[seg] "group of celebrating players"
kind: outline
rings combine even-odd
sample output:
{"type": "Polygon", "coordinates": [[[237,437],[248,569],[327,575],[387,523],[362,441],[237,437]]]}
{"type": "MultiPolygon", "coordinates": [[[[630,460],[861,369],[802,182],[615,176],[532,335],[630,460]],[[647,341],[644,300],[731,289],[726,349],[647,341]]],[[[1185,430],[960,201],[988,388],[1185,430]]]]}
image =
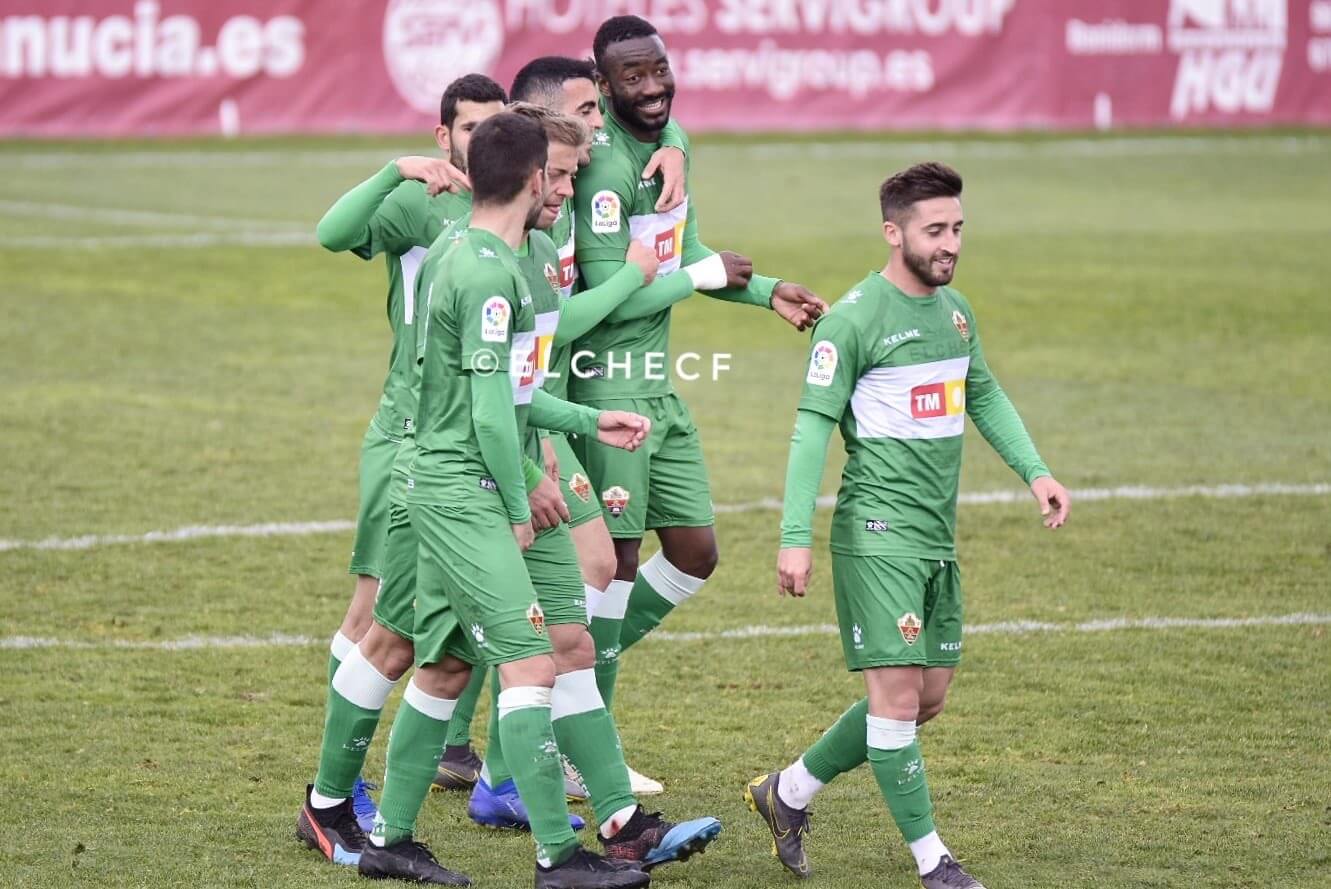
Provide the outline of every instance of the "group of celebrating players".
{"type": "Polygon", "coordinates": [[[701,853],[722,829],[714,816],[675,821],[642,808],[637,797],[663,789],[626,765],[611,709],[621,655],[701,588],[718,563],[710,490],[696,427],[665,374],[671,306],[695,293],[771,309],[800,331],[816,325],[788,466],[777,575],[780,592],[803,596],[811,571],[811,522],[832,428],[839,424],[849,454],[832,528],[833,580],[847,666],[864,674],[868,693],[792,765],[751,780],[744,797],[771,829],[778,858],[795,876],[807,877],[808,804],[824,783],[868,761],[928,889],[981,887],[956,861],[936,833],[915,729],[940,710],[961,650],[961,591],[952,536],[965,415],[1031,488],[1051,529],[1067,519],[1068,495],[1045,468],[1010,402],[987,369],[970,305],[949,286],[961,243],[960,177],[941,164],[919,164],[884,181],[879,197],[892,258],[831,308],[799,284],[757,274],[746,257],[704,246],[688,191],[689,141],[669,116],[675,88],[663,42],[648,21],[619,15],[599,27],[590,62],[550,55],[525,65],[508,92],[482,74],[459,77],[444,92],[436,139],[446,158],[402,157],[341,197],[318,224],[319,240],[330,250],[387,256],[393,352],[383,396],[363,442],[355,552],[356,593],[332,645],[326,718],[317,774],[298,816],[297,835],[329,859],[370,877],[469,886],[412,835],[430,786],[469,790],[471,819],[486,826],[530,831],[535,842],[537,889],[644,886],[653,868],[701,853]],[[386,771],[377,807],[359,777],[383,707],[396,682],[414,667],[389,735],[386,771]],[[493,704],[483,762],[471,747],[471,720],[488,674],[493,704]],[[595,816],[600,852],[583,847],[567,800],[586,798],[595,816]],[[645,531],[656,531],[661,550],[641,565],[638,551],[645,531]]]}

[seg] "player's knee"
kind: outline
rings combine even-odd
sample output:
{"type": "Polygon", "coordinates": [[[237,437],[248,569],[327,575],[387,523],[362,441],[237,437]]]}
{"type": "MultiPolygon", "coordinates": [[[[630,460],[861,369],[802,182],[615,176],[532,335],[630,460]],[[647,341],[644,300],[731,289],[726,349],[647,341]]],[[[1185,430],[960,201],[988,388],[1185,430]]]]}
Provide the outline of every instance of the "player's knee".
{"type": "Polygon", "coordinates": [[[502,688],[506,689],[520,687],[553,687],[556,673],[554,657],[548,654],[534,656],[499,665],[498,669],[502,688]]]}
{"type": "Polygon", "coordinates": [[[376,670],[386,677],[394,681],[399,680],[411,666],[413,661],[413,648],[411,643],[379,624],[373,622],[359,644],[362,654],[376,670]]]}
{"type": "Polygon", "coordinates": [[[936,717],[942,713],[945,705],[945,700],[941,698],[934,700],[921,700],[918,714],[916,720],[917,725],[921,725],[936,717]]]}
{"type": "Polygon", "coordinates": [[[604,591],[615,578],[617,569],[617,562],[613,549],[605,547],[587,553],[581,560],[581,569],[584,583],[596,590],[604,591]]]}
{"type": "Polygon", "coordinates": [[[413,664],[414,654],[412,646],[404,640],[399,640],[400,644],[394,645],[386,651],[383,660],[383,671],[384,675],[395,681],[405,674],[413,664]]]}
{"type": "Polygon", "coordinates": [[[596,660],[595,643],[587,629],[582,624],[559,625],[551,628],[551,640],[555,650],[554,654],[556,669],[560,674],[593,667],[596,660]]]}
{"type": "Polygon", "coordinates": [[[672,566],[683,573],[699,580],[705,580],[716,570],[720,554],[713,539],[710,545],[705,545],[690,549],[682,553],[667,553],[666,557],[672,566]]]}
{"type": "Polygon", "coordinates": [[[446,700],[456,700],[465,688],[470,678],[471,666],[455,658],[446,657],[439,662],[423,667],[417,671],[412,680],[414,684],[427,694],[446,700]]]}
{"type": "Polygon", "coordinates": [[[613,579],[633,581],[636,577],[639,567],[639,549],[640,541],[617,541],[614,548],[615,564],[613,579]]]}

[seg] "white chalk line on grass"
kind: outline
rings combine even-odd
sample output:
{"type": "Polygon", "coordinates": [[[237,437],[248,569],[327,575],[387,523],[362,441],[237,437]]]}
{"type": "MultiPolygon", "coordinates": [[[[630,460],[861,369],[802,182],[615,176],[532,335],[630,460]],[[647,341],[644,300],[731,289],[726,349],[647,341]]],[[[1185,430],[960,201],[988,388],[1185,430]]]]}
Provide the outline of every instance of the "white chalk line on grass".
{"type": "MultiPolygon", "coordinates": [[[[1239,618],[1197,618],[1181,617],[1113,618],[1071,623],[1054,623],[1035,621],[1008,621],[965,627],[965,635],[1021,635],[1041,633],[1060,634],[1072,633],[1081,634],[1130,630],[1227,629],[1282,626],[1331,625],[1331,615],[1314,612],[1239,618]]],[[[29,636],[0,637],[0,650],[62,649],[75,650],[181,651],[303,647],[327,644],[327,639],[276,633],[265,637],[242,636],[188,636],[170,640],[75,640],[29,636]]],[[[837,635],[839,629],[830,623],[798,626],[755,625],[718,631],[684,632],[658,631],[648,636],[647,640],[677,643],[837,635]]]]}
{"type": "MultiPolygon", "coordinates": [[[[824,140],[797,140],[785,139],[697,145],[699,153],[737,153],[771,157],[781,156],[827,158],[861,157],[878,158],[891,154],[928,155],[946,153],[976,157],[1009,158],[1063,156],[1149,156],[1251,153],[1255,152],[1293,154],[1331,149],[1331,139],[1318,135],[1264,136],[1195,136],[1191,135],[1081,137],[1023,140],[956,138],[906,140],[863,138],[824,140]]],[[[427,153],[421,144],[376,149],[274,150],[115,150],[32,152],[0,152],[0,168],[13,167],[36,169],[83,167],[155,168],[160,167],[206,168],[275,166],[285,168],[317,166],[328,167],[376,166],[403,155],[427,153]]]]}
{"type": "Polygon", "coordinates": [[[142,225],[146,226],[185,225],[207,228],[238,229],[269,228],[288,229],[302,223],[284,220],[271,220],[235,217],[213,214],[207,215],[125,208],[43,202],[0,200],[0,213],[27,217],[109,223],[119,225],[142,225]]]}
{"type": "MultiPolygon", "coordinates": [[[[68,538],[51,537],[39,540],[0,539],[0,552],[14,550],[83,550],[110,545],[183,542],[208,538],[302,536],[350,531],[355,528],[354,520],[275,522],[246,525],[197,525],[133,535],[85,535],[68,538]]],[[[1195,485],[1174,487],[1124,486],[1072,490],[1071,497],[1073,504],[1113,500],[1160,500],[1193,497],[1219,499],[1267,496],[1331,496],[1331,483],[1294,484],[1280,483],[1251,484],[1195,485]]],[[[988,505],[1026,502],[1032,499],[1028,491],[1004,490],[1000,491],[962,493],[958,499],[961,505],[988,505]]],[[[732,504],[715,504],[714,509],[717,514],[727,514],[781,510],[782,502],[775,498],[764,498],[759,500],[732,504]]],[[[823,496],[817,499],[817,505],[825,509],[834,505],[835,497],[823,496]]]]}
{"type": "Polygon", "coordinates": [[[0,242],[0,249],[46,249],[57,250],[80,249],[99,249],[178,248],[228,246],[251,247],[302,247],[316,244],[316,237],[307,231],[273,232],[243,232],[195,233],[160,235],[74,236],[67,237],[45,236],[25,236],[6,238],[0,242]]]}

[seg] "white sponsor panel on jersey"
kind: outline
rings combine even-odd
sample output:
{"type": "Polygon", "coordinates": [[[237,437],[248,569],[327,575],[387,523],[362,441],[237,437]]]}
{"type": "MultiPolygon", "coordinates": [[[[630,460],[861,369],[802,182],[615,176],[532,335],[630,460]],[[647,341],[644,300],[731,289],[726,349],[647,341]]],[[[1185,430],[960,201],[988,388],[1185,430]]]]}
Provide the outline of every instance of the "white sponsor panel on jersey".
{"type": "Polygon", "coordinates": [[[510,378],[512,385],[515,405],[530,404],[534,389],[539,385],[537,382],[538,372],[537,368],[538,338],[535,331],[514,333],[510,355],[510,378]]]}
{"type": "Polygon", "coordinates": [[[857,382],[850,401],[859,438],[930,439],[953,437],[963,435],[965,414],[965,380],[969,366],[969,355],[957,358],[913,365],[874,368],[863,375],[857,382]]]}
{"type": "Polygon", "coordinates": [[[689,200],[687,196],[681,204],[670,211],[629,216],[631,238],[653,250],[659,262],[658,275],[666,275],[679,269],[681,265],[683,232],[685,227],[689,200]]]}
{"type": "Polygon", "coordinates": [[[535,372],[534,386],[539,388],[544,385],[545,378],[550,366],[550,357],[559,316],[559,311],[537,313],[535,324],[536,341],[535,352],[533,357],[535,372]]]}
{"type": "Polygon", "coordinates": [[[569,234],[564,244],[559,245],[558,249],[559,263],[559,290],[562,299],[571,298],[577,274],[577,269],[575,261],[575,242],[576,220],[574,214],[570,210],[570,220],[569,234]]]}

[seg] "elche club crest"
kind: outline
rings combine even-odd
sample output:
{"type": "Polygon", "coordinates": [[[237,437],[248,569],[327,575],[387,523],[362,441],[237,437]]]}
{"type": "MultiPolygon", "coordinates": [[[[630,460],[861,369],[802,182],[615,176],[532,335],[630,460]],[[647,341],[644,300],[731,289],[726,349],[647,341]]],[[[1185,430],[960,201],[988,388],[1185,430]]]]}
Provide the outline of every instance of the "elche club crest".
{"type": "Polygon", "coordinates": [[[966,316],[959,310],[953,310],[952,315],[952,322],[960,335],[964,341],[969,341],[970,335],[968,322],[966,316]]]}
{"type": "Polygon", "coordinates": [[[544,635],[546,630],[546,619],[544,614],[538,603],[533,602],[527,611],[526,615],[533,628],[538,635],[544,635]]]}
{"type": "Polygon", "coordinates": [[[914,645],[918,639],[922,628],[922,624],[919,618],[912,612],[907,612],[897,622],[898,628],[903,639],[908,646],[914,645]]]}
{"type": "Polygon", "coordinates": [[[568,488],[583,502],[589,502],[592,492],[592,486],[587,476],[580,472],[575,474],[568,480],[568,488]]]}
{"type": "Polygon", "coordinates": [[[558,271],[552,263],[546,262],[543,269],[545,277],[553,290],[558,291],[561,285],[559,269],[558,271]]]}
{"type": "Polygon", "coordinates": [[[613,518],[621,515],[627,507],[630,497],[630,492],[625,488],[618,486],[614,486],[602,492],[601,496],[604,507],[613,518]]]}
{"type": "Polygon", "coordinates": [[[382,40],[384,61],[394,87],[405,102],[418,112],[438,114],[440,95],[445,87],[458,77],[471,72],[489,73],[504,45],[504,28],[500,6],[496,0],[389,0],[384,15],[382,40]]]}

